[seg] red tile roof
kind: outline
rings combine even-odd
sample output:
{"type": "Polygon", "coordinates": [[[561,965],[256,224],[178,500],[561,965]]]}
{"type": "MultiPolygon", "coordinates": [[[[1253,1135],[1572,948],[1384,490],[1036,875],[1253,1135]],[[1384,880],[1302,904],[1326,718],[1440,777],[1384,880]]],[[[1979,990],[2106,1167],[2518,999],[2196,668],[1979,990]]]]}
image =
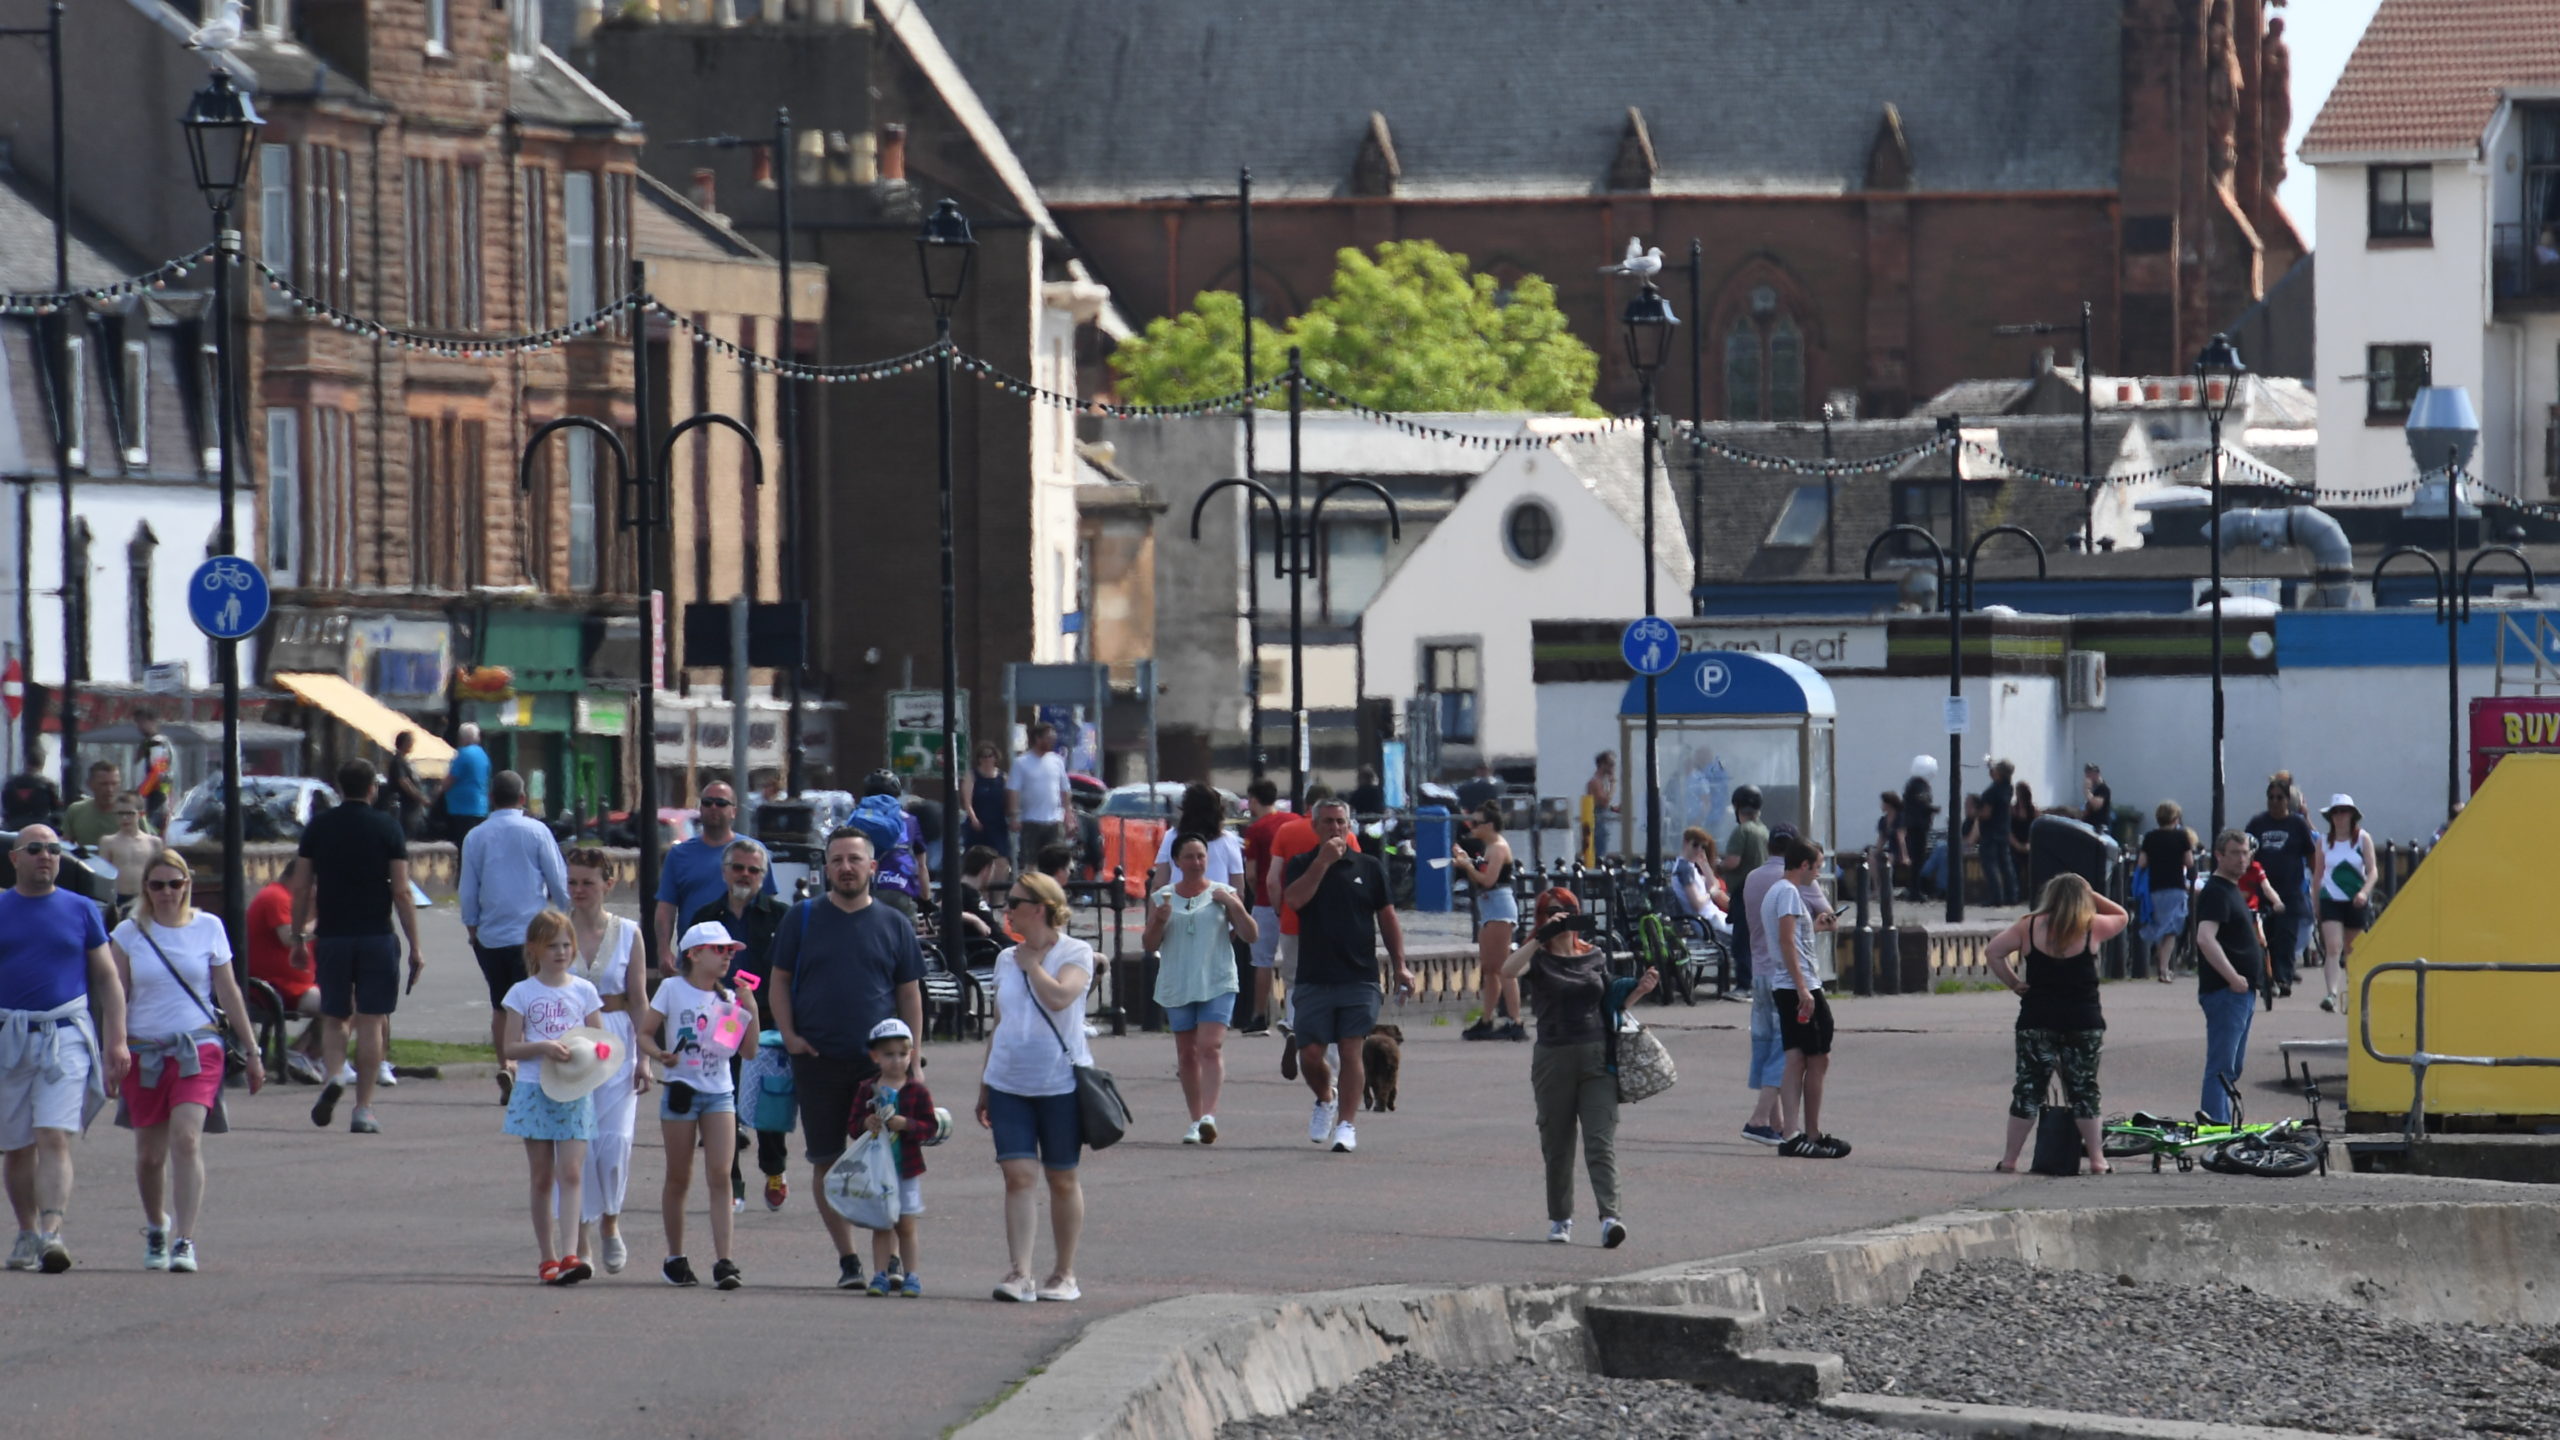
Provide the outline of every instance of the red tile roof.
{"type": "Polygon", "coordinates": [[[2476,146],[2495,111],[2503,88],[2560,86],[2560,0],[2383,0],[2332,92],[2298,148],[2302,155],[2454,151],[2476,146]]]}

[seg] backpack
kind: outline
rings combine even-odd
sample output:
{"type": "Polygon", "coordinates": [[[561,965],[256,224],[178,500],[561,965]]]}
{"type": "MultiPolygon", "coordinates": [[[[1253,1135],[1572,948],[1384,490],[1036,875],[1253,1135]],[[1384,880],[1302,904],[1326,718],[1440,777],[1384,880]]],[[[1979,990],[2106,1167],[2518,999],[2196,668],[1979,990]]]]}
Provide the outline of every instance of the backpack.
{"type": "Polygon", "coordinates": [[[875,858],[885,863],[892,854],[906,846],[906,815],[897,797],[886,795],[866,796],[856,804],[846,823],[861,831],[871,842],[875,858]]]}

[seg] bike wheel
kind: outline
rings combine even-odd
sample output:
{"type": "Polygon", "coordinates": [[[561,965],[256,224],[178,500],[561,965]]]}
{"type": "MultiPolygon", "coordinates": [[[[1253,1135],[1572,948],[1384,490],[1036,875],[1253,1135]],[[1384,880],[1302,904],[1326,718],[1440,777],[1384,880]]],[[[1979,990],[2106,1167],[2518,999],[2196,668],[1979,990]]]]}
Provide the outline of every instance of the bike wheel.
{"type": "Polygon", "coordinates": [[[2218,1152],[2222,1162],[2232,1172],[2274,1178],[2293,1178],[2311,1173],[2319,1164],[2319,1153],[2310,1146],[2291,1142],[2273,1142],[2252,1138],[2231,1142],[2218,1152]]]}
{"type": "Polygon", "coordinates": [[[2152,1153],[2155,1147],[2154,1137],[2142,1132],[2109,1128],[2102,1133],[2102,1154],[2109,1159],[2137,1157],[2152,1153]]]}

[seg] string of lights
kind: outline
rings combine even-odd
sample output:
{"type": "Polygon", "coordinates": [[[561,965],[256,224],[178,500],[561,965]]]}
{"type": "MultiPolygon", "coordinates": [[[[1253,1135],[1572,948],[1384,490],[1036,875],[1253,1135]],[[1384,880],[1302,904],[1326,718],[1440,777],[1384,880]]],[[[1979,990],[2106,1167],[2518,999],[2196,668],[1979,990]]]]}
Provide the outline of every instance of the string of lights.
{"type": "Polygon", "coordinates": [[[1009,373],[982,358],[954,350],[954,366],[962,372],[992,384],[1001,391],[1042,404],[1090,416],[1141,420],[1194,418],[1231,413],[1247,408],[1286,385],[1284,376],[1226,394],[1174,405],[1131,405],[1088,399],[1042,387],[1009,373]]]}
{"type": "Polygon", "coordinates": [[[1549,434],[1483,435],[1413,420],[1402,415],[1358,402],[1312,378],[1303,381],[1307,390],[1332,402],[1333,407],[1415,438],[1433,439],[1471,449],[1499,452],[1550,448],[1560,442],[1589,443],[1603,434],[1640,428],[1641,421],[1633,417],[1618,417],[1572,430],[1549,434]]]}
{"type": "Polygon", "coordinates": [[[190,254],[170,259],[143,273],[103,285],[65,292],[27,292],[0,294],[0,315],[49,315],[74,304],[120,301],[142,293],[160,290],[194,270],[211,258],[215,249],[210,244],[190,254]]]}
{"type": "Polygon", "coordinates": [[[767,355],[721,337],[653,297],[641,297],[640,303],[653,314],[691,335],[695,345],[734,361],[755,372],[818,383],[855,383],[892,378],[920,370],[932,364],[944,347],[940,341],[907,353],[878,360],[833,366],[818,365],[767,355]]]}
{"type": "Polygon", "coordinates": [[[1811,476],[1863,476],[1895,470],[1913,460],[1944,449],[1947,442],[1942,438],[1934,438],[1882,455],[1857,459],[1802,459],[1746,450],[1702,434],[1690,422],[1681,422],[1682,434],[1694,451],[1752,467],[1811,476]]]}
{"type": "Polygon", "coordinates": [[[452,359],[495,359],[519,353],[545,351],[602,330],[648,300],[637,291],[614,298],[593,312],[561,326],[527,334],[464,339],[389,326],[358,315],[301,289],[262,261],[252,261],[263,283],[305,315],[325,321],[338,329],[397,348],[452,359]]]}

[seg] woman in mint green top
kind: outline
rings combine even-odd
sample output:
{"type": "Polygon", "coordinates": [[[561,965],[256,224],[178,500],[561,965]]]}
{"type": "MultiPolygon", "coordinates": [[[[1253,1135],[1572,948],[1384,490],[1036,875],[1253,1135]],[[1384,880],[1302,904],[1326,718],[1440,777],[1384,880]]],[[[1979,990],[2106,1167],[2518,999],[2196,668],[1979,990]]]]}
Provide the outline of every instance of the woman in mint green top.
{"type": "Polygon", "coordinates": [[[1255,923],[1237,891],[1207,879],[1208,837],[1186,832],[1174,841],[1172,856],[1177,879],[1151,896],[1143,945],[1159,957],[1154,999],[1164,1008],[1177,1045],[1178,1071],[1191,1120],[1184,1144],[1213,1144],[1217,1134],[1214,1111],[1223,1079],[1223,1042],[1239,987],[1231,935],[1249,946],[1258,934],[1255,923]]]}

